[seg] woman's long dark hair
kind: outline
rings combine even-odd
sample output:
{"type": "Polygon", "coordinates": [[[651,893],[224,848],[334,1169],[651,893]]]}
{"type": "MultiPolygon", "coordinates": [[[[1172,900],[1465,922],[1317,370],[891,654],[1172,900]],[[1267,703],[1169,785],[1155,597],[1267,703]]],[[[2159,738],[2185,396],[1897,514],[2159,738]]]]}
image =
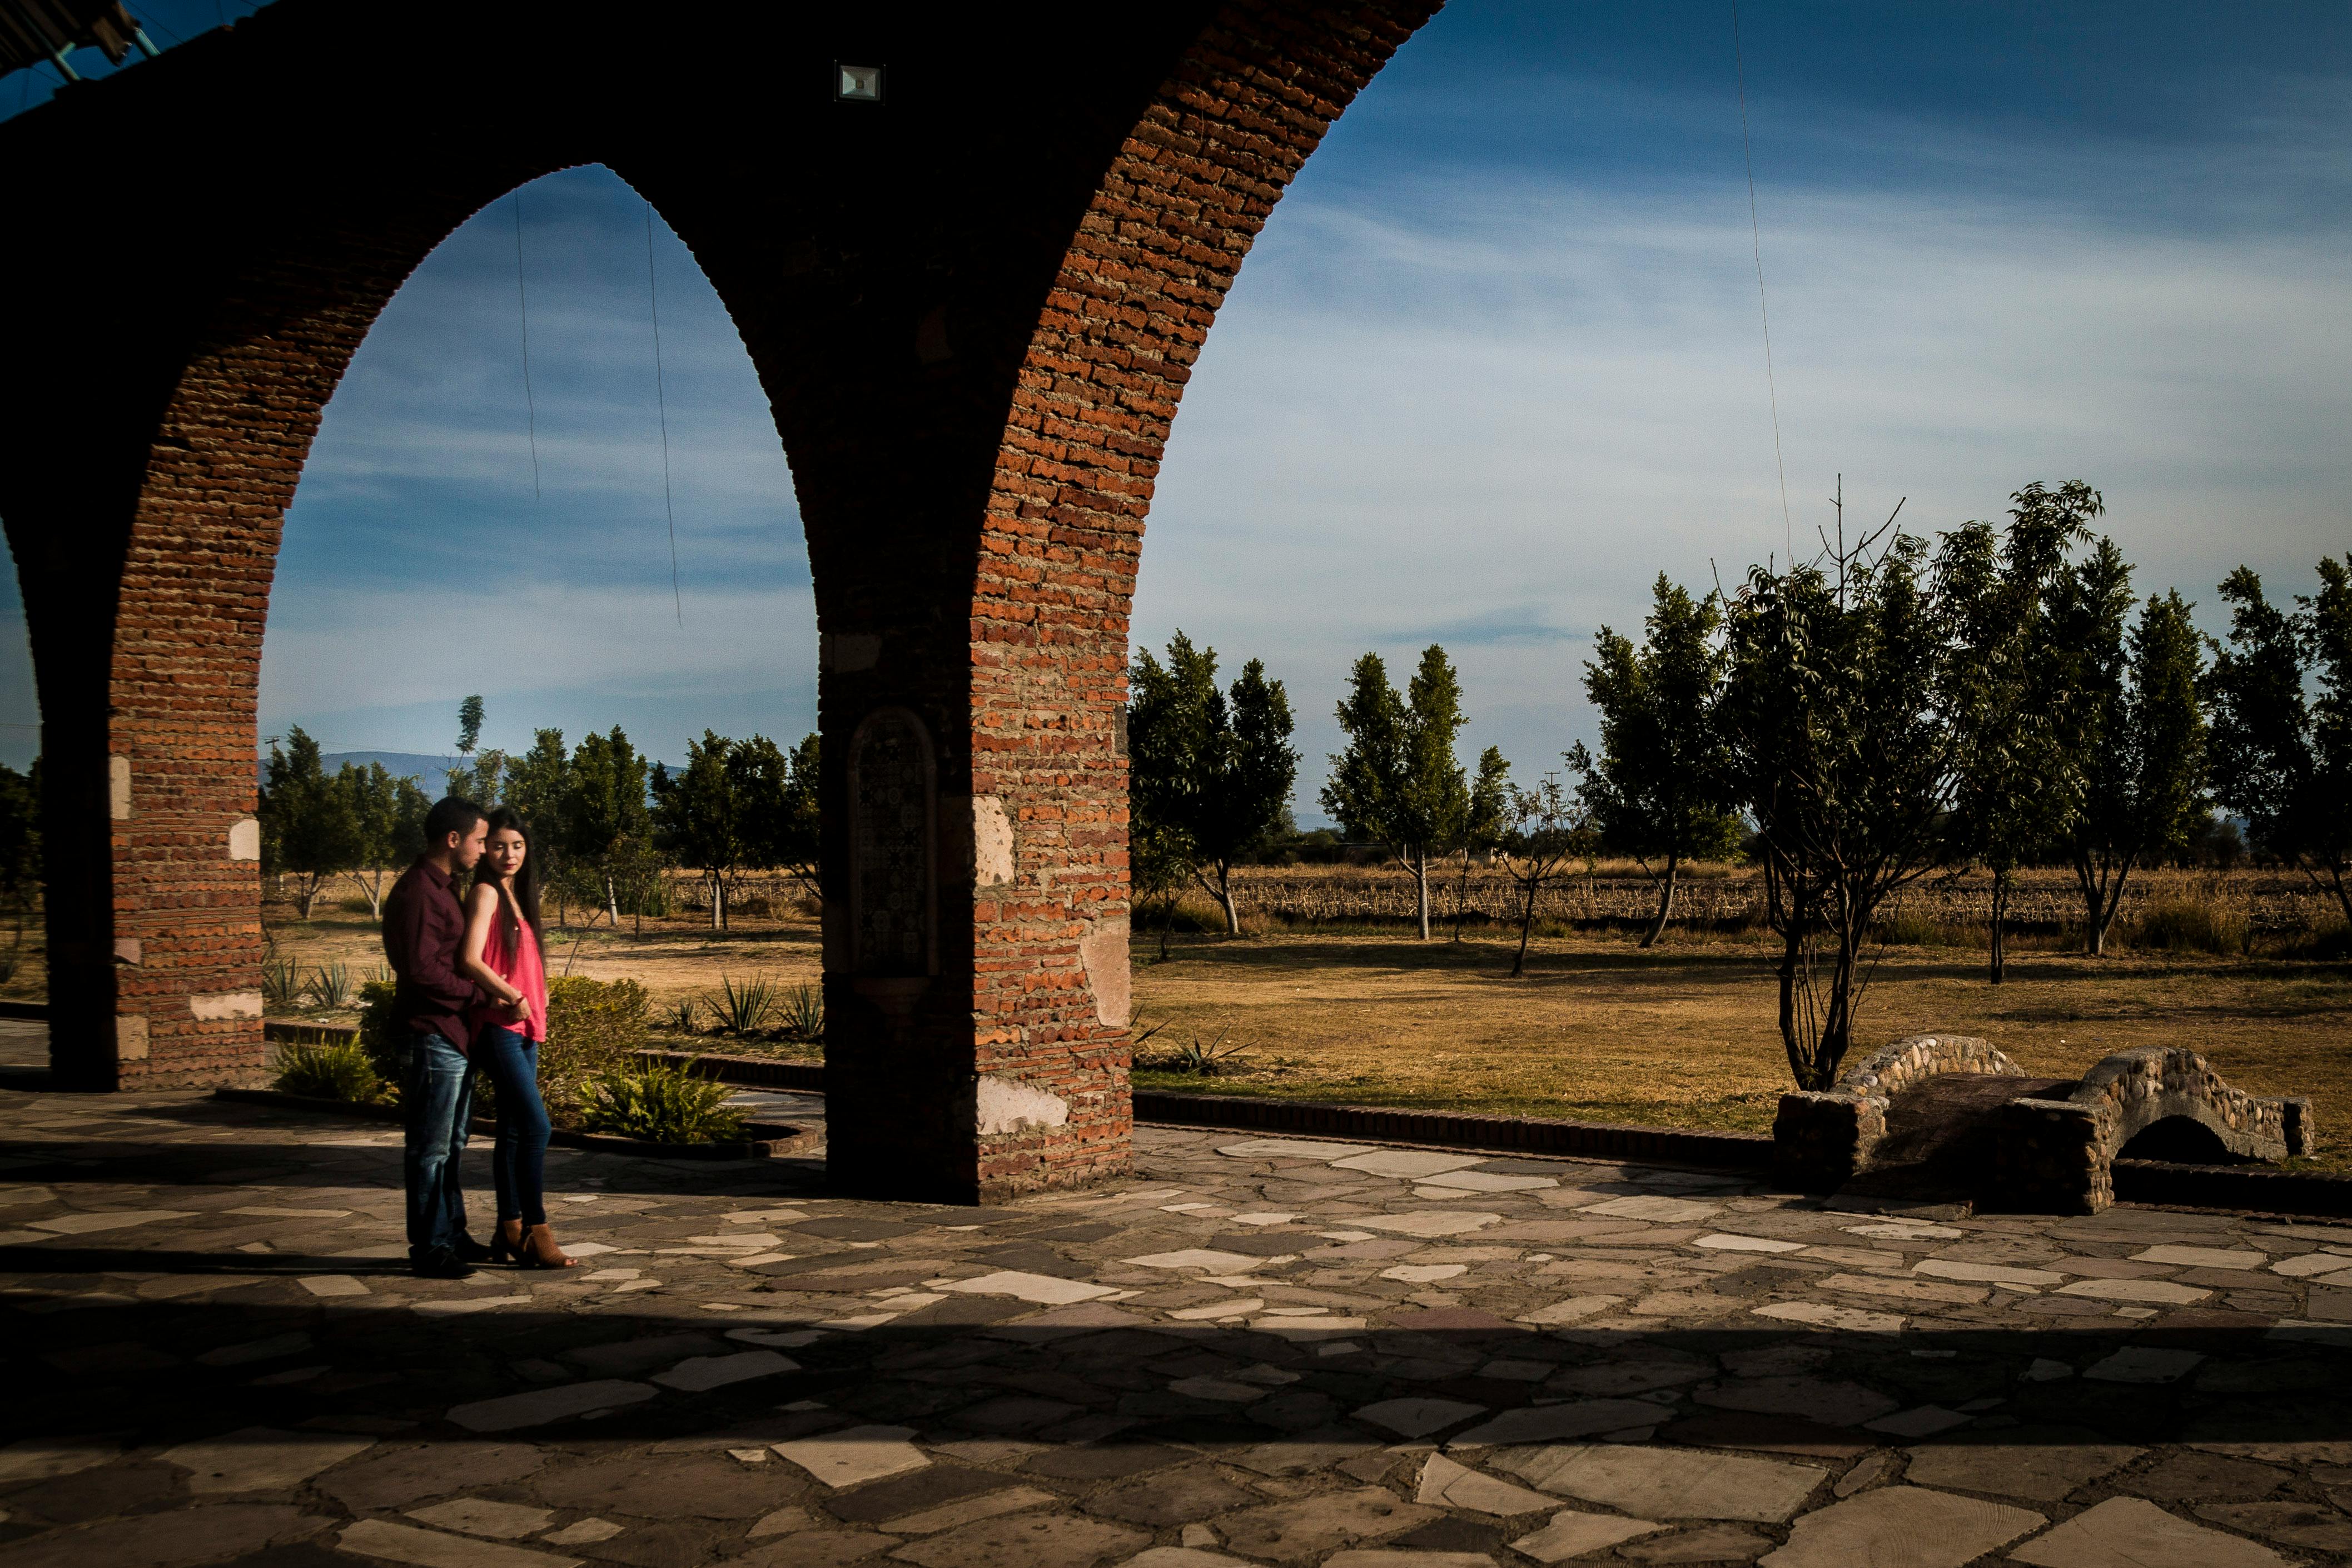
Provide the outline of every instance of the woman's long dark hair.
{"type": "MultiPolygon", "coordinates": [[[[486,812],[486,832],[490,835],[510,829],[523,839],[527,856],[513,879],[513,901],[531,927],[536,940],[541,934],[539,857],[525,819],[510,806],[501,805],[486,812]]],[[[476,870],[474,884],[498,887],[498,874],[485,857],[476,870]]],[[[511,947],[516,938],[512,915],[501,898],[501,929],[511,947]]]]}

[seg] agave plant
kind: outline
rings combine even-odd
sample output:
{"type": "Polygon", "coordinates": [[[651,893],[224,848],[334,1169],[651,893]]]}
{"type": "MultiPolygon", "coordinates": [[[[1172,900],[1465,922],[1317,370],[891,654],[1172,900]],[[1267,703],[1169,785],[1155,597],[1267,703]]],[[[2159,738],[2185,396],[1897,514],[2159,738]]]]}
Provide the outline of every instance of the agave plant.
{"type": "Polygon", "coordinates": [[[317,1009],[336,1010],[349,1006],[357,991],[349,965],[336,962],[315,968],[304,988],[317,1009]]]}
{"type": "Polygon", "coordinates": [[[261,966],[263,995],[266,1008],[280,1013],[297,1007],[302,989],[299,967],[294,960],[273,958],[267,959],[261,966]]]}
{"type": "Polygon", "coordinates": [[[705,997],[705,1003],[716,1017],[721,1031],[740,1036],[751,1034],[761,1029],[779,1005],[780,998],[776,985],[765,977],[755,976],[739,986],[730,977],[721,975],[722,993],[719,998],[705,997]]]}
{"type": "Polygon", "coordinates": [[[824,997],[821,987],[803,983],[784,994],[780,1004],[783,1029],[795,1038],[809,1041],[818,1041],[824,1039],[825,1019],[824,997]]]}

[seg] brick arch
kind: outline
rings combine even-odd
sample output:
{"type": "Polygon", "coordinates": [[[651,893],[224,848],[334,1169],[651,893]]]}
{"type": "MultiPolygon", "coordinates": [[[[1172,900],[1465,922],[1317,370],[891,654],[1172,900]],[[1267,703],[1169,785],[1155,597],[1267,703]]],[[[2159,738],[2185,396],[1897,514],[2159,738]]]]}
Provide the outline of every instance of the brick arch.
{"type": "Polygon", "coordinates": [[[1088,1180],[1127,1166],[1126,767],[1116,742],[1136,559],[1161,448],[1195,356],[1252,239],[1331,120],[1431,11],[1432,0],[1236,0],[1107,13],[1069,4],[997,15],[841,19],[722,6],[729,47],[691,77],[658,74],[629,37],[541,37],[521,19],[421,5],[390,26],[325,0],[280,0],[255,18],[0,128],[0,167],[33,171],[15,194],[68,211],[56,243],[0,260],[12,297],[58,302],[43,338],[62,381],[47,398],[0,388],[0,506],[35,613],[52,824],[110,849],[52,883],[54,1061],[69,1082],[213,1082],[259,1068],[257,878],[233,852],[251,802],[253,688],[277,529],[324,401],[376,311],[434,242],[498,194],[556,166],[603,162],[662,208],[733,313],[773,410],[807,530],[819,619],[827,877],[843,884],[879,862],[849,828],[848,737],[877,709],[903,710],[925,735],[936,976],[860,974],[841,898],[827,903],[834,1175],[847,1187],[966,1198],[1088,1180]],[[110,171],[171,127],[203,121],[219,151],[144,208],[100,201],[110,171]],[[831,102],[829,61],[868,54],[891,68],[885,106],[831,102]],[[187,259],[155,277],[135,325],[119,308],[162,243],[187,259]],[[71,480],[28,459],[45,449],[80,460],[71,480]],[[129,815],[113,813],[115,758],[129,763],[129,815]]]}

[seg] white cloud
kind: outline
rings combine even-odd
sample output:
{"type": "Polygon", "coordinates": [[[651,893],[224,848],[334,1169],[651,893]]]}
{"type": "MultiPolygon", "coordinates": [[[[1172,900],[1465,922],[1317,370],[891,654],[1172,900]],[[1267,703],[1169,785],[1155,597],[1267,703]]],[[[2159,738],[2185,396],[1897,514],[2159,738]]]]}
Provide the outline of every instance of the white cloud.
{"type": "MultiPolygon", "coordinates": [[[[1446,642],[1465,672],[1474,747],[1497,741],[1528,774],[1591,731],[1578,676],[1593,626],[1637,627],[1658,570],[1696,585],[1785,549],[1744,190],[1686,185],[1639,198],[1525,177],[1399,181],[1371,208],[1360,181],[1343,208],[1300,190],[1276,214],[1208,341],[1170,444],[1144,554],[1134,637],[1157,645],[1178,624],[1229,658],[1264,655],[1301,709],[1306,803],[1339,737],[1328,715],[1352,655],[1377,647],[1395,664],[1433,637],[1446,642]]],[[[1803,554],[1840,471],[1856,518],[1874,521],[1906,493],[1906,523],[1927,531],[2003,512],[2009,492],[2033,479],[2087,478],[2106,493],[2109,529],[2140,566],[2143,591],[2178,585],[2200,599],[2241,559],[2302,581],[2316,557],[2352,544],[2352,461],[2340,435],[2352,413],[2352,274],[2342,231],[2206,239],[2114,231],[2040,205],[1853,193],[1768,197],[1764,242],[1791,517],[1803,554]]]]}

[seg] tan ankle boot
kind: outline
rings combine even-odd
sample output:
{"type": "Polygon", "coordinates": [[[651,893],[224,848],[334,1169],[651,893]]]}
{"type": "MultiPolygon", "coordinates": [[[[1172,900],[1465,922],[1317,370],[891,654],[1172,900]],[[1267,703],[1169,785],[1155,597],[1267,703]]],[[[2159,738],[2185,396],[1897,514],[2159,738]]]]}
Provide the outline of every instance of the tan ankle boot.
{"type": "Polygon", "coordinates": [[[578,1261],[563,1253],[553,1239],[550,1226],[542,1223],[524,1228],[518,1260],[522,1266],[530,1268],[555,1269],[578,1266],[578,1261]]]}
{"type": "Polygon", "coordinates": [[[522,1222],[518,1218],[499,1221],[491,1245],[488,1260],[492,1263],[520,1262],[524,1232],[522,1222]]]}

